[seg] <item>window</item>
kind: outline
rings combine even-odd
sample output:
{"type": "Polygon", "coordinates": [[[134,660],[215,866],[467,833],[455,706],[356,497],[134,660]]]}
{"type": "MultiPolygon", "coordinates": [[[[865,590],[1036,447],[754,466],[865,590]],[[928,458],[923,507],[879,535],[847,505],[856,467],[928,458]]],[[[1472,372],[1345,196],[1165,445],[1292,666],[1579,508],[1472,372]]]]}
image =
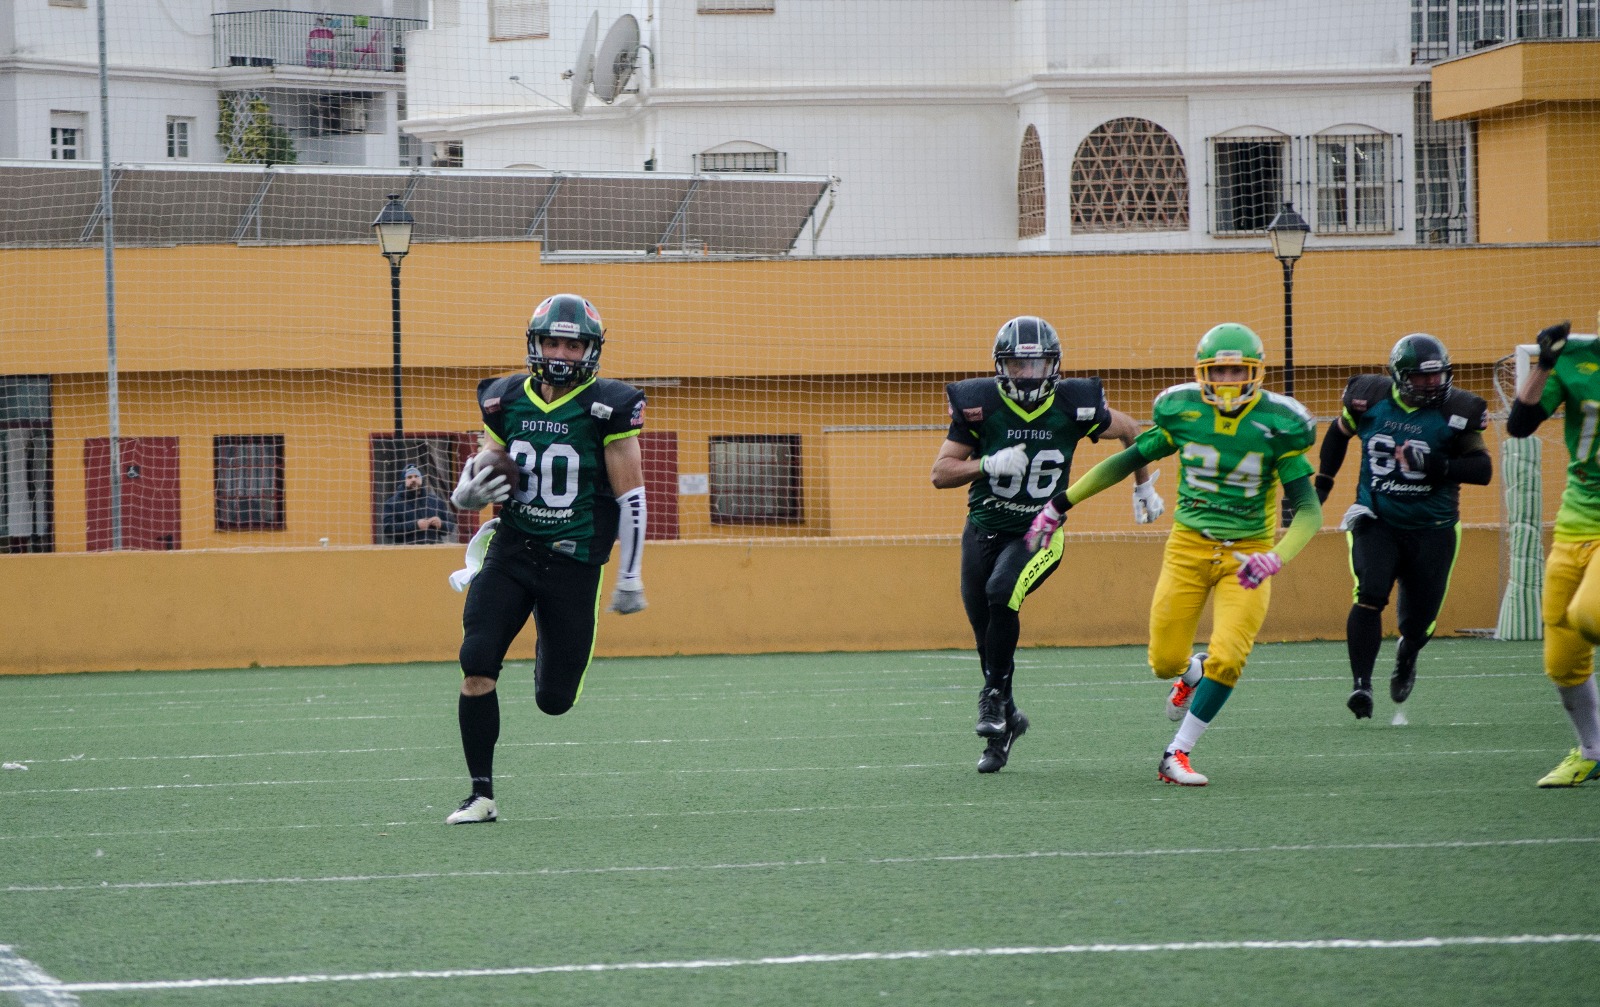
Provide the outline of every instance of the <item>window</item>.
{"type": "Polygon", "coordinates": [[[432,167],[459,168],[464,166],[464,144],[460,141],[437,141],[433,145],[432,167]]]}
{"type": "Polygon", "coordinates": [[[306,136],[327,136],[356,134],[368,132],[374,96],[369,93],[335,93],[316,93],[311,99],[310,108],[306,110],[306,136]]]}
{"type": "Polygon", "coordinates": [[[52,111],[50,121],[50,142],[51,160],[78,160],[87,157],[86,138],[87,115],[81,112],[59,111],[52,111]]]}
{"type": "Polygon", "coordinates": [[[72,8],[87,8],[87,0],[49,0],[49,6],[72,8]]]}
{"type": "Polygon", "coordinates": [[[51,379],[47,376],[0,377],[0,553],[53,552],[53,483],[51,379]]]}
{"type": "Polygon", "coordinates": [[[1212,190],[1213,211],[1212,215],[1213,231],[1219,234],[1262,233],[1287,198],[1286,175],[1289,139],[1282,136],[1212,138],[1213,185],[1212,190]]]}
{"type": "Polygon", "coordinates": [[[1428,244],[1465,243],[1470,240],[1471,177],[1469,167],[1470,126],[1460,122],[1434,122],[1431,113],[1431,84],[1424,83],[1417,86],[1414,100],[1416,241],[1428,244]]]}
{"type": "Polygon", "coordinates": [[[1171,231],[1187,230],[1189,222],[1187,174],[1183,154],[1174,137],[1159,125],[1144,119],[1128,117],[1115,119],[1096,127],[1081,143],[1073,160],[1071,187],[1073,231],[1085,233],[1171,231]]]}
{"type": "Polygon", "coordinates": [[[710,437],[709,505],[712,524],[799,524],[803,519],[801,480],[800,435],[725,435],[710,437]]]}
{"type": "Polygon", "coordinates": [[[1043,236],[1046,231],[1046,189],[1042,148],[1037,130],[1031,123],[1024,132],[1019,159],[1017,186],[1018,210],[1018,239],[1043,236]]]}
{"type": "MultiPolygon", "coordinates": [[[[405,468],[414,464],[421,470],[425,489],[445,501],[466,461],[478,451],[482,427],[475,431],[407,433],[399,437],[389,433],[370,433],[372,542],[379,545],[396,544],[384,520],[385,504],[403,485],[405,468]]],[[[464,542],[470,539],[480,526],[480,512],[460,511],[450,508],[456,526],[446,540],[464,542]]]]}
{"type": "Polygon", "coordinates": [[[776,0],[697,0],[697,12],[704,14],[739,13],[774,13],[776,0]]]}
{"type": "MultiPolygon", "coordinates": [[[[695,155],[695,170],[702,172],[748,172],[781,173],[786,170],[786,158],[785,153],[767,148],[752,149],[725,149],[709,151],[695,155]]],[[[755,147],[759,145],[750,144],[743,146],[755,147]]],[[[724,148],[736,146],[728,143],[724,148]]]]}
{"type": "Polygon", "coordinates": [[[549,0],[490,0],[490,40],[500,40],[526,38],[548,38],[550,31],[550,9],[549,0]]]}
{"type": "Polygon", "coordinates": [[[215,529],[219,531],[281,530],[285,528],[284,481],[284,437],[280,435],[215,436],[213,444],[215,529]]]}
{"type": "Polygon", "coordinates": [[[1386,232],[1391,230],[1390,137],[1382,134],[1325,135],[1316,137],[1316,218],[1313,228],[1319,233],[1356,232],[1386,232]]]}
{"type": "Polygon", "coordinates": [[[166,123],[167,158],[172,159],[186,159],[190,157],[189,142],[192,119],[168,116],[166,123]]]}

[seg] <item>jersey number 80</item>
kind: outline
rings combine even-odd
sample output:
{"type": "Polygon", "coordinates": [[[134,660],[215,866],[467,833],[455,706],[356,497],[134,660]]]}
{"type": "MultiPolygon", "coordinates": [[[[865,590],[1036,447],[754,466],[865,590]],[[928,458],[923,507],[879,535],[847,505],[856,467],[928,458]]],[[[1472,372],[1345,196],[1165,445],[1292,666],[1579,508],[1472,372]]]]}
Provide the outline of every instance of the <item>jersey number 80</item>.
{"type": "Polygon", "coordinates": [[[534,446],[523,440],[515,440],[508,447],[508,454],[515,460],[522,472],[523,478],[513,492],[513,498],[522,504],[532,504],[540,498],[547,507],[558,508],[571,506],[576,500],[579,492],[579,455],[571,445],[558,443],[547,446],[541,458],[534,446]]]}

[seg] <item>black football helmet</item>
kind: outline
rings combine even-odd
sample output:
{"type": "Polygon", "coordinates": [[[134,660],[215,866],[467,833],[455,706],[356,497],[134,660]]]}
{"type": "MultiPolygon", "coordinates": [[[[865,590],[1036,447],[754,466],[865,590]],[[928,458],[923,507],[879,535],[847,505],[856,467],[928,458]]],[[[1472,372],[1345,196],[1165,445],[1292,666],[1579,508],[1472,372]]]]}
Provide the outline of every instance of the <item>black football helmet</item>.
{"type": "Polygon", "coordinates": [[[1436,407],[1443,403],[1452,386],[1453,368],[1448,351],[1440,340],[1426,333],[1412,333],[1401,338],[1392,349],[1389,362],[1389,369],[1396,387],[1404,404],[1413,408],[1436,407]],[[1420,386],[1417,379],[1420,375],[1440,374],[1440,380],[1435,384],[1420,386]]]}
{"type": "Polygon", "coordinates": [[[1020,316],[1007,321],[999,330],[995,338],[993,354],[997,380],[1002,393],[1020,405],[1032,406],[1044,401],[1053,393],[1059,374],[1061,345],[1054,327],[1043,319],[1033,316],[1020,316]]]}
{"type": "Polygon", "coordinates": [[[572,387],[585,383],[597,373],[604,339],[604,326],[596,308],[587,299],[575,294],[563,293],[548,297],[536,307],[526,330],[528,370],[538,381],[559,388],[572,387]],[[551,336],[581,340],[585,345],[584,355],[577,361],[556,360],[545,356],[539,343],[540,338],[551,336]]]}

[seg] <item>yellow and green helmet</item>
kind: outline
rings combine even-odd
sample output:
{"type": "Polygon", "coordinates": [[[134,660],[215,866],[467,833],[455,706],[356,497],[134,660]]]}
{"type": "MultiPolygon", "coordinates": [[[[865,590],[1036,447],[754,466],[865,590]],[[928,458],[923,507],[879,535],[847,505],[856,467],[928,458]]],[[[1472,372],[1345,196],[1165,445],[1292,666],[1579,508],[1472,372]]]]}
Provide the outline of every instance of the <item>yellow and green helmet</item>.
{"type": "Polygon", "coordinates": [[[1232,412],[1250,403],[1259,395],[1264,377],[1264,347],[1258,335],[1247,326],[1237,323],[1222,323],[1207,331],[1197,345],[1195,374],[1204,399],[1226,412],[1232,412]],[[1211,373],[1215,368],[1243,367],[1246,371],[1242,378],[1220,383],[1214,380],[1211,373]]]}

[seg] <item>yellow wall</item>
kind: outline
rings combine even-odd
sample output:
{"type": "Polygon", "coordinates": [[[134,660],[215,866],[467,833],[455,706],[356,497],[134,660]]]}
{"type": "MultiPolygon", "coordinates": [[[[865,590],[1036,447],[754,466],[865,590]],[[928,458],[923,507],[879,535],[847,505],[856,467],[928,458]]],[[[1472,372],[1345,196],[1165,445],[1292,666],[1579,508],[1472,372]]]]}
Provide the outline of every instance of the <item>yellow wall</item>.
{"type": "Polygon", "coordinates": [[[1600,42],[1538,41],[1505,46],[1436,65],[1432,72],[1434,118],[1477,121],[1477,192],[1479,241],[1489,242],[1591,241],[1600,238],[1600,42]]]}
{"type": "MultiPolygon", "coordinates": [[[[8,556],[0,588],[0,674],[454,660],[460,639],[461,598],[447,588],[445,576],[459,564],[459,549],[440,547],[8,556]]],[[[637,616],[602,615],[597,652],[600,656],[970,647],[972,643],[957,594],[958,546],[950,542],[902,545],[729,542],[720,544],[654,544],[646,553],[650,608],[637,616]]],[[[1149,600],[1160,561],[1160,538],[1127,543],[1073,538],[1063,568],[1028,601],[1023,617],[1025,645],[1144,644],[1149,600]]],[[[1350,596],[1343,536],[1323,534],[1273,584],[1274,598],[1261,640],[1341,639],[1350,596]]],[[[1491,531],[1468,532],[1439,633],[1493,625],[1496,613],[1498,535],[1491,531]]],[[[531,660],[531,629],[514,645],[511,660],[531,660]]]]}

